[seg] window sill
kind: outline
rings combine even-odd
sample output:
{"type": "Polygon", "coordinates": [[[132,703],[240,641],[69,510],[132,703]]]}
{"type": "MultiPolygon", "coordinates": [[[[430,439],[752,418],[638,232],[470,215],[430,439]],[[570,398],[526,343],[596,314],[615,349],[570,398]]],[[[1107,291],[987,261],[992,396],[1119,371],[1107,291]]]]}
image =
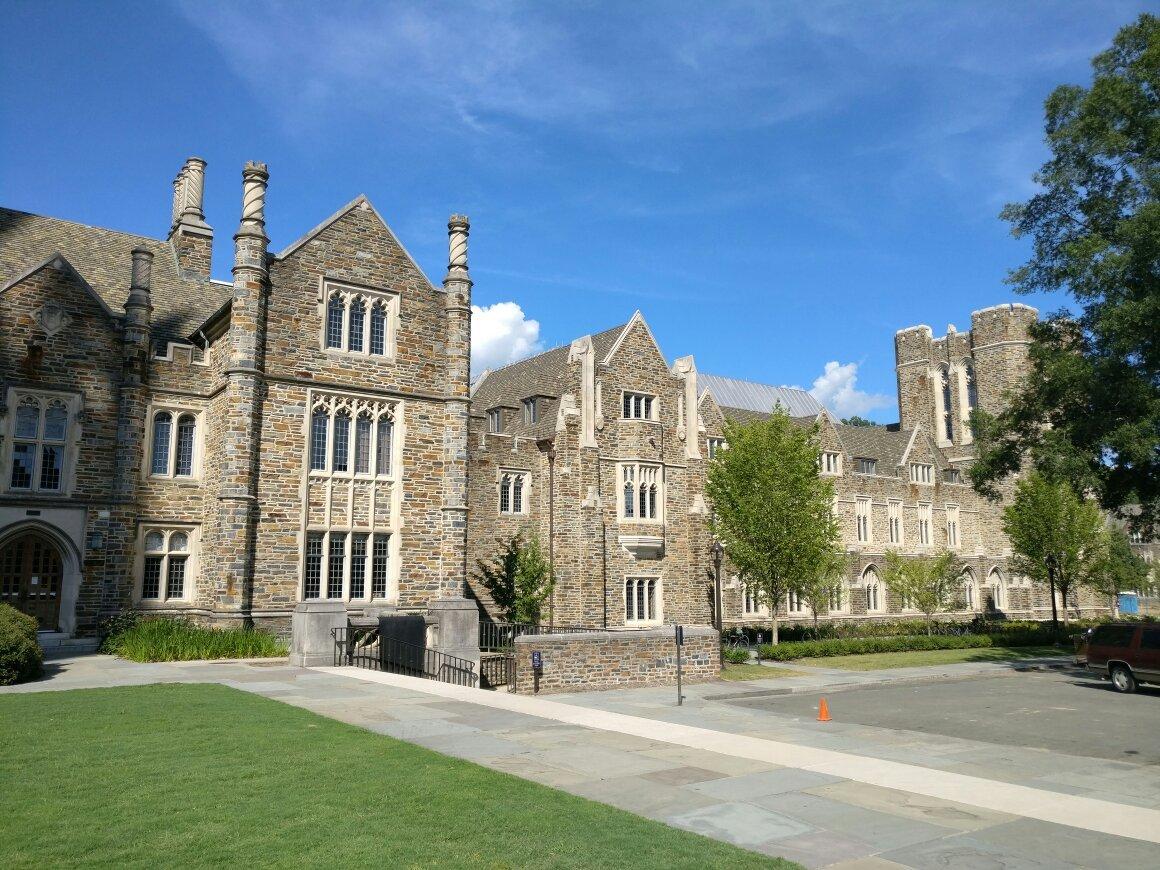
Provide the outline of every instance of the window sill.
{"type": "Polygon", "coordinates": [[[393,475],[380,476],[358,473],[353,474],[346,472],[329,472],[311,469],[308,476],[312,479],[323,480],[371,482],[395,483],[397,478],[393,475]]]}
{"type": "Polygon", "coordinates": [[[358,358],[376,362],[394,362],[397,357],[394,352],[383,354],[375,354],[368,351],[353,351],[330,347],[324,347],[319,350],[327,356],[345,359],[358,358]]]}
{"type": "Polygon", "coordinates": [[[196,604],[188,599],[170,599],[166,600],[148,599],[140,599],[135,603],[135,607],[142,610],[163,610],[186,609],[193,608],[196,604]]]}
{"type": "Polygon", "coordinates": [[[203,486],[203,479],[199,476],[185,476],[155,475],[151,474],[146,477],[146,480],[155,483],[170,483],[185,486],[203,486]]]}

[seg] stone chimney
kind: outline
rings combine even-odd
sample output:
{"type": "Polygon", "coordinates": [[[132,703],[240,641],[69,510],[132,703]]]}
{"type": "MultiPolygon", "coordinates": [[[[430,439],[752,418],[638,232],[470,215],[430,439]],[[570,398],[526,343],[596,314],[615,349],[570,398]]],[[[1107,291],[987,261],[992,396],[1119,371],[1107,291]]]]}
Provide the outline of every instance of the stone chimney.
{"type": "Polygon", "coordinates": [[[126,381],[140,383],[145,373],[150,350],[151,324],[151,271],[154,254],[146,248],[139,247],[132,249],[132,265],[130,289],[125,305],[125,327],[122,339],[123,343],[126,381]]]}
{"type": "Polygon", "coordinates": [[[181,272],[185,277],[205,279],[210,278],[213,236],[213,229],[205,222],[203,205],[204,193],[204,180],[206,161],[197,157],[189,157],[173,182],[174,189],[171,230],[168,238],[174,249],[181,272]]]}
{"type": "Polygon", "coordinates": [[[471,281],[469,274],[467,256],[469,221],[465,215],[453,214],[448,221],[449,265],[444,279],[446,327],[446,381],[443,496],[441,561],[443,574],[438,598],[459,597],[465,595],[467,570],[466,558],[467,540],[467,451],[470,390],[471,281]]]}
{"type": "MultiPolygon", "coordinates": [[[[146,426],[149,365],[151,354],[151,271],[154,254],[146,248],[139,247],[132,249],[132,267],[129,293],[124,304],[125,314],[122,336],[122,378],[120,388],[120,401],[117,408],[117,436],[114,454],[114,486],[116,510],[121,510],[135,502],[143,454],[143,439],[146,426]]],[[[119,520],[115,514],[109,529],[109,551],[113,554],[132,551],[116,545],[116,540],[131,523],[119,520]]]]}
{"type": "Polygon", "coordinates": [[[247,162],[243,171],[243,199],[240,226],[234,237],[235,249],[230,335],[231,345],[231,369],[259,369],[260,334],[264,327],[265,290],[268,276],[267,263],[268,240],[264,225],[264,209],[267,184],[269,175],[266,164],[247,162]]]}

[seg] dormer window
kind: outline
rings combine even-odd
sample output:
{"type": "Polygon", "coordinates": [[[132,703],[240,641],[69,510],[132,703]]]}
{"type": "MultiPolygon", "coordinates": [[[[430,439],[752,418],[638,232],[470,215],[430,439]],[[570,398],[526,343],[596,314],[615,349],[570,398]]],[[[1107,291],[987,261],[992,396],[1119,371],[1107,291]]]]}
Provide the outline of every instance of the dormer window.
{"type": "Polygon", "coordinates": [[[498,408],[487,410],[488,428],[489,433],[501,433],[503,430],[503,414],[502,409],[498,408]]]}
{"type": "Polygon", "coordinates": [[[322,342],[325,351],[384,357],[394,357],[394,334],[398,311],[398,296],[391,294],[327,282],[324,286],[325,294],[325,309],[322,342]]]}
{"type": "Polygon", "coordinates": [[[877,460],[870,458],[856,458],[856,470],[857,474],[872,475],[876,474],[877,460]]]}
{"type": "Polygon", "coordinates": [[[630,392],[624,392],[622,406],[624,419],[633,419],[654,420],[655,397],[647,394],[630,392]]]}
{"type": "Polygon", "coordinates": [[[523,400],[523,422],[527,425],[531,425],[538,422],[538,405],[536,397],[530,397],[523,400]]]}
{"type": "Polygon", "coordinates": [[[943,479],[945,483],[960,484],[963,482],[962,478],[962,474],[960,470],[956,468],[948,468],[943,471],[943,479]]]}
{"type": "Polygon", "coordinates": [[[822,474],[829,475],[841,475],[842,471],[842,454],[838,452],[829,451],[825,451],[821,453],[820,462],[820,469],[822,474]]]}

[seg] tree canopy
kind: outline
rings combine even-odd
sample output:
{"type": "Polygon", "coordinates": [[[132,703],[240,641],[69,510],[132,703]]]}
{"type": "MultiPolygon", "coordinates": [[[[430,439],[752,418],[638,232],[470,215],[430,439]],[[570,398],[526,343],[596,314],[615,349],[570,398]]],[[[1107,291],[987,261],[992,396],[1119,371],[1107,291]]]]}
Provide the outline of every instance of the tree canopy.
{"type": "Polygon", "coordinates": [[[885,569],[883,579],[890,593],[924,614],[927,618],[929,635],[932,627],[934,614],[961,602],[964,565],[952,552],[945,551],[934,556],[903,557],[897,551],[888,550],[885,555],[885,569]]]}
{"type": "Polygon", "coordinates": [[[851,417],[841,419],[841,423],[856,427],[874,427],[879,425],[870,420],[857,415],[852,415],[851,417]]]}
{"type": "Polygon", "coordinates": [[[480,559],[477,569],[477,579],[488,591],[503,617],[511,622],[540,624],[544,602],[550,597],[554,581],[537,535],[526,540],[518,534],[508,539],[498,539],[498,552],[489,563],[480,559]]]}
{"type": "Polygon", "coordinates": [[[808,428],[794,423],[785,411],[777,407],[768,419],[742,424],[727,420],[723,437],[729,446],[710,463],[706,489],[713,506],[713,530],[725,549],[728,558],[748,586],[770,607],[773,644],[778,640],[778,607],[790,590],[800,590],[807,579],[823,576],[831,570],[838,536],[833,510],[833,484],[819,475],[820,450],[817,439],[817,425],[808,428]]]}
{"type": "Polygon", "coordinates": [[[1063,84],[1045,101],[1046,139],[1052,155],[1033,178],[1043,189],[1024,203],[1007,205],[1002,214],[1016,236],[1032,239],[1032,258],[1007,278],[1019,293],[1067,292],[1079,309],[1058,311],[1033,327],[1029,377],[1006,411],[993,415],[977,411],[971,423],[981,450],[970,477],[979,491],[995,497],[997,482],[1019,469],[1028,454],[1038,469],[1057,479],[1068,479],[1077,492],[1094,492],[1108,510],[1140,504],[1133,521],[1147,528],[1160,517],[1160,166],[1160,19],[1145,14],[1117,34],[1111,47],[1093,59],[1094,76],[1090,88],[1063,84]]]}

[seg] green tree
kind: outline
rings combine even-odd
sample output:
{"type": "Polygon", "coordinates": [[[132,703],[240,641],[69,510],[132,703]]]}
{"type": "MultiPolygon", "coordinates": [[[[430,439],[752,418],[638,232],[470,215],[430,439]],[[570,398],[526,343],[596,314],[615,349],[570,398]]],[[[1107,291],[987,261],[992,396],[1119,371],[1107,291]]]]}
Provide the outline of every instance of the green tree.
{"type": "Polygon", "coordinates": [[[885,565],[883,579],[890,593],[923,613],[926,618],[928,635],[932,633],[935,613],[961,604],[964,566],[954,553],[946,551],[931,557],[903,557],[893,550],[888,550],[885,555],[885,565]]]}
{"type": "Polygon", "coordinates": [[[842,424],[858,427],[874,427],[879,425],[870,420],[857,415],[846,418],[841,419],[842,424]]]}
{"type": "Polygon", "coordinates": [[[540,624],[544,602],[548,599],[554,586],[554,581],[538,537],[533,534],[526,542],[522,535],[517,534],[509,539],[497,539],[499,550],[490,562],[478,561],[477,580],[486,588],[505,619],[512,622],[540,624]]]}
{"type": "Polygon", "coordinates": [[[1139,503],[1138,528],[1152,527],[1160,515],[1160,291],[1160,19],[1146,14],[1117,34],[1110,49],[1094,57],[1092,86],[1061,85],[1046,100],[1046,139],[1052,155],[1034,177],[1043,190],[1024,203],[1008,205],[1002,213],[1016,237],[1029,237],[1034,245],[1031,259],[1007,278],[1019,293],[1068,292],[1078,305],[1078,312],[1059,311],[1032,329],[1029,374],[1022,392],[999,414],[976,413],[971,421],[981,452],[970,476],[978,491],[996,497],[998,482],[1019,469],[1026,455],[1054,479],[1068,479],[1077,492],[1095,492],[1104,508],[1118,510],[1139,503]]]}
{"type": "Polygon", "coordinates": [[[1150,584],[1150,566],[1143,558],[1133,552],[1128,537],[1123,530],[1116,528],[1105,528],[1103,535],[1104,540],[1101,545],[1101,557],[1091,574],[1091,585],[1097,591],[1111,599],[1113,607],[1118,615],[1118,597],[1121,592],[1130,591],[1147,592],[1150,584]]]}
{"type": "Polygon", "coordinates": [[[778,643],[778,607],[790,590],[799,590],[805,580],[821,573],[837,546],[837,525],[832,513],[833,491],[831,482],[819,475],[819,450],[816,424],[808,429],[794,423],[785,411],[777,407],[768,419],[744,424],[726,421],[724,436],[730,448],[719,453],[709,468],[706,490],[713,504],[713,531],[725,548],[731,563],[770,608],[772,643],[778,643]]]}
{"type": "Polygon", "coordinates": [[[1079,497],[1067,483],[1051,481],[1039,471],[1035,471],[1017,483],[1014,501],[1004,509],[1003,527],[1013,549],[1012,569],[1048,587],[1051,595],[1054,625],[1057,621],[1055,590],[1059,590],[1064,606],[1064,624],[1068,622],[1066,604],[1078,585],[1097,586],[1100,568],[1105,563],[1104,549],[1106,540],[1103,514],[1094,502],[1079,497]]]}
{"type": "Polygon", "coordinates": [[[812,574],[803,576],[796,590],[811,611],[815,638],[818,636],[818,622],[820,612],[829,610],[830,602],[835,593],[841,594],[840,586],[844,583],[844,577],[847,566],[847,558],[844,551],[835,548],[828,559],[820,561],[812,574]]]}

